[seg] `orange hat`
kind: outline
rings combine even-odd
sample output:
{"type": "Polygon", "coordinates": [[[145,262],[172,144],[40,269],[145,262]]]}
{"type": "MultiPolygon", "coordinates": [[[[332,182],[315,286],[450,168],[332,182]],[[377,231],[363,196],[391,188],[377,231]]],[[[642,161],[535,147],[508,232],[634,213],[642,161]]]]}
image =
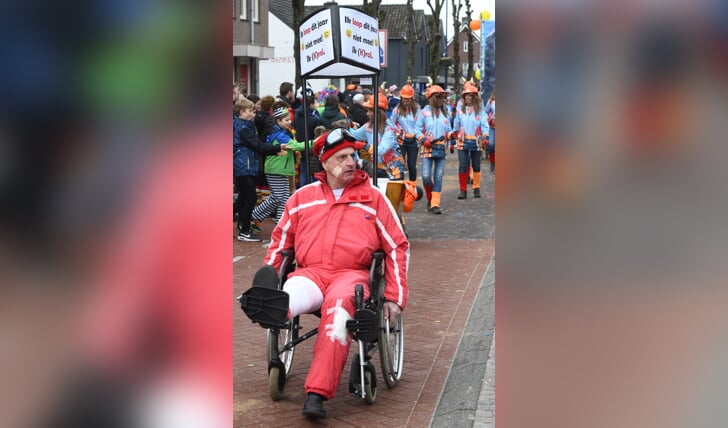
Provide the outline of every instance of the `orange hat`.
{"type": "Polygon", "coordinates": [[[357,151],[364,147],[364,143],[356,140],[356,139],[346,128],[335,128],[324,133],[314,141],[313,152],[319,159],[323,163],[335,153],[342,149],[350,147],[357,151]]]}
{"type": "Polygon", "coordinates": [[[412,86],[408,84],[406,84],[401,88],[400,93],[400,97],[403,98],[413,98],[414,96],[414,90],[412,86]]]}
{"type": "Polygon", "coordinates": [[[466,82],[463,88],[462,95],[469,94],[478,94],[478,91],[476,87],[472,84],[468,82],[466,82]]]}
{"type": "Polygon", "coordinates": [[[353,90],[357,87],[356,86],[355,84],[350,84],[346,86],[346,90],[352,91],[353,90]]]}
{"type": "Polygon", "coordinates": [[[432,85],[426,89],[425,96],[429,99],[432,95],[440,93],[444,93],[444,90],[438,85],[432,85]]]}
{"type": "MultiPolygon", "coordinates": [[[[379,91],[378,100],[378,107],[381,109],[387,110],[388,108],[388,102],[385,96],[380,92],[379,91]]],[[[362,105],[364,108],[373,109],[374,107],[374,98],[372,95],[367,102],[362,105]]]]}

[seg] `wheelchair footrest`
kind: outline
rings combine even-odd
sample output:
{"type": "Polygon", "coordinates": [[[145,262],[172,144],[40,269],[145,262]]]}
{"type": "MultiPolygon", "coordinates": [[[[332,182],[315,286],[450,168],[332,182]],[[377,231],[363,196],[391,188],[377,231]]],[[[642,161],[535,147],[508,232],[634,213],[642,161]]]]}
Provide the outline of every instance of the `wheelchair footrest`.
{"type": "Polygon", "coordinates": [[[358,309],[355,313],[353,318],[347,321],[346,326],[348,331],[354,332],[355,340],[362,340],[366,342],[372,342],[377,339],[379,326],[377,313],[369,309],[358,309]]]}
{"type": "Polygon", "coordinates": [[[240,296],[239,300],[241,304],[241,308],[244,312],[254,323],[258,323],[265,328],[282,328],[286,326],[288,321],[289,295],[281,290],[253,286],[240,296]]]}

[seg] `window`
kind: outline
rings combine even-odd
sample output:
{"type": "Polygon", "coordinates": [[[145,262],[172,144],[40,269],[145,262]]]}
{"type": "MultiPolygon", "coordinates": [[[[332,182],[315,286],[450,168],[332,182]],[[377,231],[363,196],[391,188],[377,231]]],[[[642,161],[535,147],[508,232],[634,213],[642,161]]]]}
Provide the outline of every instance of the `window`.
{"type": "Polygon", "coordinates": [[[249,1],[252,1],[252,20],[255,22],[259,22],[259,0],[240,0],[241,8],[240,20],[248,20],[248,13],[250,8],[249,1]]]}
{"type": "Polygon", "coordinates": [[[463,41],[463,52],[467,53],[468,51],[468,41],[463,41]]]}

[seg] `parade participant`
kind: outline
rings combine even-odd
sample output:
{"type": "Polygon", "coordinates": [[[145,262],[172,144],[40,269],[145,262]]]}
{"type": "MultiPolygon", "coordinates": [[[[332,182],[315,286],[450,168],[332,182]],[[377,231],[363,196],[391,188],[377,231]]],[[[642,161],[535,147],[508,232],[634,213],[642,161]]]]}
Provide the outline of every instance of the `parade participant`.
{"type": "Polygon", "coordinates": [[[406,162],[409,180],[416,181],[417,177],[417,167],[418,145],[415,136],[415,128],[419,106],[414,99],[414,89],[409,83],[401,87],[400,94],[401,99],[399,103],[393,110],[390,119],[391,124],[396,128],[401,152],[403,157],[406,162]]]}
{"type": "Polygon", "coordinates": [[[256,190],[256,179],[259,169],[259,154],[268,155],[286,155],[285,145],[263,143],[259,140],[252,120],[255,114],[255,108],[253,102],[246,100],[239,100],[234,109],[236,116],[233,123],[233,163],[235,184],[238,190],[238,196],[234,205],[234,213],[238,213],[237,227],[239,231],[237,239],[241,241],[257,242],[262,240],[252,233],[250,226],[251,220],[251,214],[257,201],[256,190]]]}
{"type": "Polygon", "coordinates": [[[365,151],[366,150],[373,154],[374,122],[374,114],[378,114],[377,123],[378,142],[377,147],[377,157],[376,169],[385,171],[387,178],[395,180],[400,180],[404,179],[404,166],[397,142],[397,138],[394,127],[389,124],[386,118],[387,100],[381,92],[378,97],[378,104],[376,110],[374,106],[374,96],[368,102],[362,105],[367,111],[368,121],[365,125],[357,129],[350,129],[349,132],[361,141],[366,141],[365,151]]]}
{"type": "MultiPolygon", "coordinates": [[[[354,285],[368,283],[372,253],[381,249],[386,255],[383,318],[393,321],[405,307],[408,294],[407,275],[409,256],[409,243],[392,207],[381,192],[370,184],[367,173],[356,169],[354,154],[361,144],[343,128],[337,128],[322,135],[314,142],[314,153],[319,157],[324,170],[316,174],[319,181],[300,189],[287,201],[283,217],[272,233],[272,238],[264,263],[273,267],[276,273],[282,264],[282,251],[294,249],[297,267],[288,277],[282,289],[289,294],[288,319],[320,309],[319,333],[314,344],[312,363],[305,382],[306,400],[301,413],[310,418],[326,418],[323,401],[334,398],[347,359],[352,338],[345,325],[355,312],[354,285]]],[[[364,298],[368,298],[369,288],[364,286],[364,298]]],[[[268,266],[260,269],[272,269],[268,266]]]]}
{"type": "Polygon", "coordinates": [[[426,90],[425,96],[428,100],[428,105],[423,108],[417,116],[416,129],[416,138],[420,145],[420,153],[423,183],[428,201],[428,212],[435,214],[442,214],[440,205],[443,179],[446,161],[446,143],[449,138],[451,130],[450,120],[446,104],[447,98],[445,91],[439,85],[431,85],[426,90]]]}
{"type": "Polygon", "coordinates": [[[271,190],[270,196],[253,210],[251,217],[253,223],[252,227],[256,233],[259,233],[261,221],[274,214],[276,224],[283,214],[284,206],[292,191],[289,184],[290,178],[295,176],[295,157],[293,151],[303,151],[306,143],[294,140],[291,130],[291,123],[287,103],[278,101],[273,106],[273,116],[276,122],[272,132],[267,138],[268,143],[286,145],[286,156],[270,156],[266,158],[264,169],[267,182],[271,190]]]}
{"type": "Polygon", "coordinates": [[[388,89],[389,96],[388,101],[387,117],[390,118],[393,110],[400,102],[401,90],[397,86],[393,84],[388,89]]]}
{"type": "Polygon", "coordinates": [[[458,104],[454,120],[453,134],[457,137],[451,144],[451,153],[454,145],[458,151],[459,167],[458,171],[459,189],[458,199],[467,199],[468,169],[472,169],[472,186],[474,198],[480,198],[481,164],[483,145],[488,129],[487,119],[482,101],[475,86],[466,82],[462,94],[462,103],[458,104]]]}
{"type": "Polygon", "coordinates": [[[487,150],[490,163],[490,171],[495,173],[495,121],[496,117],[495,100],[495,89],[493,89],[493,92],[489,99],[485,108],[485,112],[487,116],[487,119],[489,127],[489,138],[487,150]]]}

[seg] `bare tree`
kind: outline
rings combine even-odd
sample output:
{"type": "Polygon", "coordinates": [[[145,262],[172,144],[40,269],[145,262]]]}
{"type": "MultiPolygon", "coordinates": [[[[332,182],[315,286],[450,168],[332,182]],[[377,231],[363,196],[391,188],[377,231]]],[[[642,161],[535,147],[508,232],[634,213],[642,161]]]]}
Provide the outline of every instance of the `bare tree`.
{"type": "Polygon", "coordinates": [[[304,15],[304,6],[305,0],[292,0],[293,13],[294,45],[295,77],[294,85],[297,87],[302,87],[301,74],[301,65],[300,57],[301,51],[298,47],[300,44],[300,39],[299,28],[304,15]]]}
{"type": "Polygon", "coordinates": [[[453,41],[453,55],[452,60],[454,72],[453,75],[454,83],[453,87],[457,94],[459,93],[461,72],[460,74],[460,48],[459,39],[461,23],[459,18],[462,7],[462,0],[452,0],[451,5],[452,3],[453,33],[454,34],[453,41]]]}
{"type": "Polygon", "coordinates": [[[380,5],[383,0],[373,0],[371,1],[367,0],[363,0],[362,6],[364,11],[371,15],[375,17],[381,22],[384,20],[384,11],[380,9],[380,5]]]}
{"type": "Polygon", "coordinates": [[[408,44],[407,76],[412,76],[414,64],[413,63],[414,59],[415,47],[415,28],[413,4],[413,0],[407,0],[407,22],[412,25],[407,25],[406,35],[408,44]]]}
{"type": "Polygon", "coordinates": [[[430,50],[430,78],[436,83],[441,60],[440,49],[440,43],[442,39],[442,35],[440,32],[440,17],[442,8],[446,0],[427,0],[427,4],[431,12],[431,15],[427,22],[429,30],[429,38],[426,42],[430,50]]]}
{"type": "Polygon", "coordinates": [[[473,31],[470,29],[469,24],[472,19],[472,9],[470,0],[465,0],[465,11],[466,21],[468,24],[468,67],[467,80],[472,80],[474,75],[474,67],[473,40],[474,42],[473,31]]]}

